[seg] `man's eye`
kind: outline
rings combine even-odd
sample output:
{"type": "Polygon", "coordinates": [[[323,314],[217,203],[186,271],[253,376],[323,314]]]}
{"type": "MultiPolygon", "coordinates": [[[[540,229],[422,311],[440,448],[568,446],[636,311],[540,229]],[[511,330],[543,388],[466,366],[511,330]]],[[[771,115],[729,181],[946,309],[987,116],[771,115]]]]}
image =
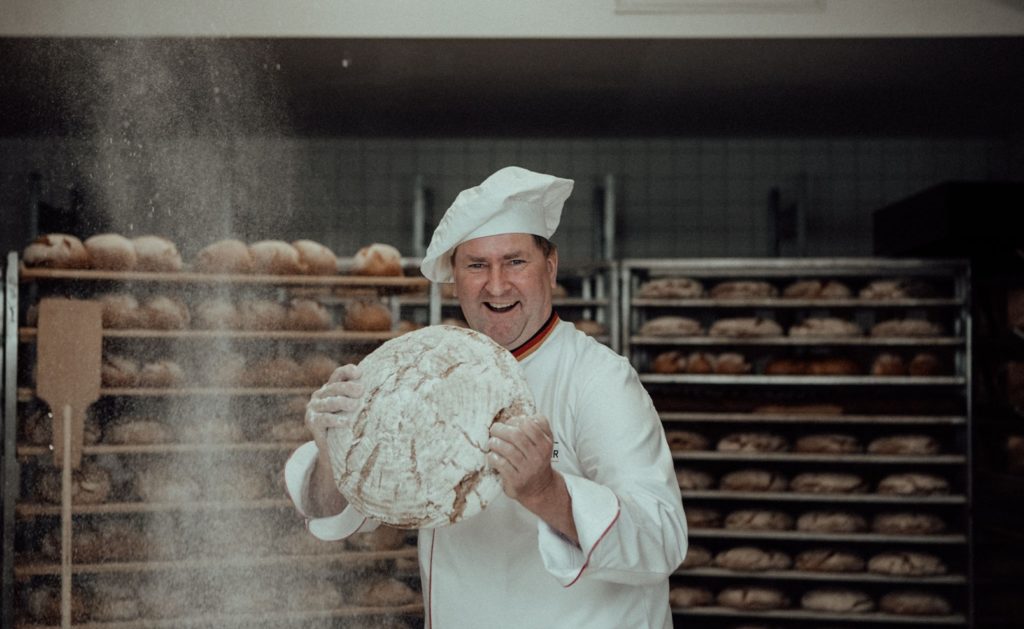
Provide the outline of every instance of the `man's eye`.
{"type": "Polygon", "coordinates": [[[527,262],[525,260],[519,259],[514,259],[510,261],[510,264],[515,265],[519,265],[524,264],[527,262]]]}
{"type": "Polygon", "coordinates": [[[484,268],[485,265],[482,263],[470,263],[467,268],[474,269],[480,269],[484,268]]]}

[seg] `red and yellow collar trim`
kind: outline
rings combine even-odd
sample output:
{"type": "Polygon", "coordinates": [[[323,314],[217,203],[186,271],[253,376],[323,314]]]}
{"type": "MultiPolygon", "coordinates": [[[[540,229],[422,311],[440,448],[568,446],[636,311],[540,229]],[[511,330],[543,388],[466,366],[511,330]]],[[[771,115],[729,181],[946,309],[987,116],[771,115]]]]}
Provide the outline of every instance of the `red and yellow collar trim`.
{"type": "Polygon", "coordinates": [[[545,323],[530,339],[511,351],[514,357],[519,361],[521,361],[538,349],[551,333],[560,321],[560,319],[555,311],[552,311],[551,315],[545,323]]]}

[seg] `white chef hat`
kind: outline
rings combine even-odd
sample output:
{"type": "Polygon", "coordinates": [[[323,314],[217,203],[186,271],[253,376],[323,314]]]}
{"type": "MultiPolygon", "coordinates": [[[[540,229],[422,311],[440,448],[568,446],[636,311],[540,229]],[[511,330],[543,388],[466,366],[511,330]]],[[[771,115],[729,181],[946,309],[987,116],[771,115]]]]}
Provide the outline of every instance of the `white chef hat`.
{"type": "Polygon", "coordinates": [[[498,170],[479,185],[461,192],[446,212],[436,229],[420,266],[423,275],[434,282],[453,282],[450,256],[453,249],[461,243],[481,237],[510,233],[536,234],[549,239],[558,226],[563,205],[572,191],[573,181],[512,166],[498,170]]]}

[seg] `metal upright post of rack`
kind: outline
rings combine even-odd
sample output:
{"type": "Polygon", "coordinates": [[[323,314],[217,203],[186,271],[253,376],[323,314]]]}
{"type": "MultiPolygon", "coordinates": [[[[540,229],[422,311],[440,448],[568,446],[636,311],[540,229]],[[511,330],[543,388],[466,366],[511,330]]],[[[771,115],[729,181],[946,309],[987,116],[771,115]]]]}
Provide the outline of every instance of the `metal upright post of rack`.
{"type": "Polygon", "coordinates": [[[18,253],[10,252],[5,270],[5,286],[3,300],[3,408],[2,413],[3,443],[2,494],[3,523],[2,528],[2,591],[0,595],[0,628],[9,629],[13,627],[15,515],[15,500],[18,494],[19,478],[16,455],[16,388],[18,331],[17,327],[18,299],[18,253]]]}

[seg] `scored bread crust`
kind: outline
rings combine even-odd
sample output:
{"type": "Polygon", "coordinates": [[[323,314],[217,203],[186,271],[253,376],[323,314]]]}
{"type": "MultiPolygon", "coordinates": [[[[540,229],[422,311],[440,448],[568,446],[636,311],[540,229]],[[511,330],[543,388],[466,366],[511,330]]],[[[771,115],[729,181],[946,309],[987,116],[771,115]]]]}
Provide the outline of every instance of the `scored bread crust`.
{"type": "Polygon", "coordinates": [[[468,329],[440,325],[430,326],[389,340],[360,362],[363,402],[351,421],[328,431],[327,440],[334,477],[340,492],[364,515],[399,528],[428,528],[453,523],[478,513],[502,492],[498,474],[486,464],[486,445],[492,423],[535,414],[535,404],[519,365],[512,354],[482,334],[468,329]]]}

